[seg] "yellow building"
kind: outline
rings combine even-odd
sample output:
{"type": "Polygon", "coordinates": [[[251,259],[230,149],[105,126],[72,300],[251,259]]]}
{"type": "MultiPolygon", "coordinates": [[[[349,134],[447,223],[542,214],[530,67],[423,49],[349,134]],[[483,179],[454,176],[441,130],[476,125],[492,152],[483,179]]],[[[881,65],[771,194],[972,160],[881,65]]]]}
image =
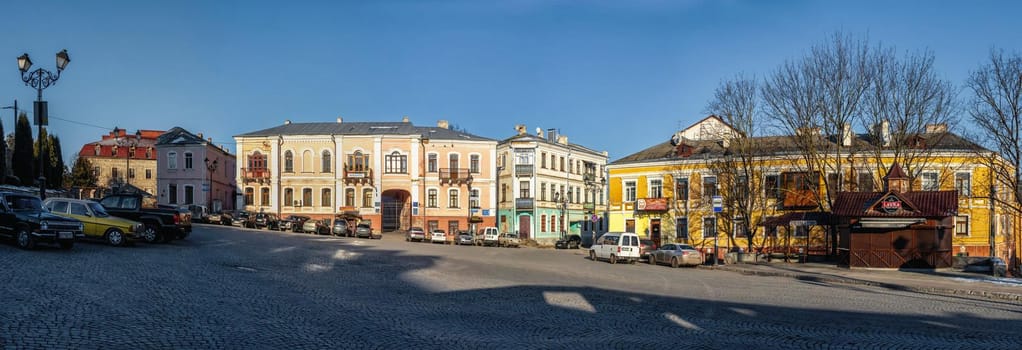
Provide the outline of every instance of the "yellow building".
{"type": "Polygon", "coordinates": [[[77,155],[89,160],[93,167],[93,171],[97,176],[97,188],[87,189],[81,189],[81,196],[88,198],[100,197],[111,190],[129,184],[150,194],[156,195],[157,181],[157,153],[155,149],[156,140],[165,131],[149,130],[138,130],[130,135],[125,129],[117,129],[101,137],[100,141],[84,144],[77,155]]]}
{"type": "Polygon", "coordinates": [[[467,230],[479,225],[494,225],[496,211],[495,175],[496,141],[450,129],[447,121],[439,120],[436,127],[415,126],[405,118],[400,122],[346,122],[338,117],[336,123],[290,123],[236,136],[238,162],[237,181],[242,197],[238,207],[251,212],[268,212],[282,215],[303,215],[319,219],[331,219],[340,214],[356,215],[371,221],[375,230],[404,230],[412,226],[449,231],[467,230]]]}
{"type": "MultiPolygon", "coordinates": [[[[865,135],[854,135],[847,128],[843,137],[818,137],[825,142],[841,142],[843,147],[841,166],[811,167],[791,143],[791,136],[757,137],[757,155],[741,161],[729,146],[737,133],[717,116],[710,116],[671,136],[668,140],[612,162],[609,166],[609,230],[633,232],[660,243],[677,242],[689,243],[708,252],[717,244],[718,252],[735,249],[794,253],[807,246],[811,255],[834,253],[836,235],[822,222],[807,226],[827,214],[790,214],[830,211],[830,201],[839,191],[881,192],[880,182],[893,162],[901,162],[912,181],[912,190],[957,190],[959,197],[952,242],[954,253],[966,253],[973,256],[1015,257],[1018,219],[996,201],[991,201],[991,189],[1008,187],[991,182],[991,171],[984,159],[1002,160],[999,156],[947,131],[943,125],[931,125],[925,133],[909,140],[919,156],[904,165],[904,155],[896,158],[892,151],[871,149],[865,135]],[[740,211],[733,198],[749,198],[755,203],[740,211]],[[714,212],[714,196],[718,196],[720,212],[714,212]],[[743,197],[737,193],[750,193],[743,197]]],[[[1010,191],[994,191],[1002,201],[1009,200],[1010,191]]]]}

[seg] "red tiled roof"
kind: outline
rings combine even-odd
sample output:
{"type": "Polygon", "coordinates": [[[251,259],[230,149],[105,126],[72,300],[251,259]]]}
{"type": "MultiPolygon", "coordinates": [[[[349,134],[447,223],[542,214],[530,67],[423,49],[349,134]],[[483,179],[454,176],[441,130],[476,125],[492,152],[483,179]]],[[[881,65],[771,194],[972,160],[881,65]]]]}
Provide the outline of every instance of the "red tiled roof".
{"type": "Polygon", "coordinates": [[[888,192],[842,192],[838,193],[831,212],[836,216],[851,217],[940,217],[956,215],[957,211],[958,199],[956,191],[925,191],[902,193],[895,191],[888,192]],[[911,210],[901,210],[891,213],[876,209],[877,203],[890,195],[894,195],[903,201],[904,206],[911,210]]]}
{"type": "MultiPolygon", "coordinates": [[[[112,132],[102,136],[101,140],[83,145],[79,152],[79,156],[92,157],[103,157],[126,158],[131,148],[131,145],[121,144],[118,143],[119,140],[130,139],[134,138],[134,134],[128,135],[126,130],[118,130],[117,136],[112,132]],[[98,144],[99,151],[97,155],[96,148],[98,144]],[[113,153],[116,145],[116,154],[113,153]]],[[[165,131],[155,130],[140,130],[141,136],[135,143],[136,146],[132,155],[132,159],[156,159],[155,143],[158,137],[165,131]],[[152,152],[149,152],[149,157],[146,156],[148,148],[153,148],[152,152]]]]}
{"type": "Polygon", "coordinates": [[[898,163],[894,163],[891,167],[885,179],[907,179],[908,177],[904,172],[898,163]]]}

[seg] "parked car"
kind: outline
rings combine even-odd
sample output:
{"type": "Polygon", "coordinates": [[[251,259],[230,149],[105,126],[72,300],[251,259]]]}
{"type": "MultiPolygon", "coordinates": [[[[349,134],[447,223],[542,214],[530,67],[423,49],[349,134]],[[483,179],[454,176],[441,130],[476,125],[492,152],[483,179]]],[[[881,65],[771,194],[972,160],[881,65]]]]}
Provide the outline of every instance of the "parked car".
{"type": "Polygon", "coordinates": [[[205,222],[209,224],[217,224],[217,225],[221,224],[221,212],[217,212],[213,213],[209,213],[206,217],[206,218],[205,222]]]}
{"type": "Polygon", "coordinates": [[[226,226],[230,226],[234,223],[233,222],[234,213],[230,211],[223,211],[219,213],[220,217],[220,221],[219,224],[226,226]]]}
{"type": "Polygon", "coordinates": [[[558,240],[555,244],[555,249],[577,249],[580,247],[582,239],[580,235],[572,234],[558,240]]]}
{"type": "Polygon", "coordinates": [[[469,232],[467,231],[463,231],[459,233],[457,237],[456,244],[461,245],[473,245],[475,244],[473,235],[469,232]]]}
{"type": "Polygon", "coordinates": [[[600,259],[607,259],[611,264],[615,264],[619,261],[626,261],[630,263],[634,263],[640,259],[639,240],[637,235],[633,233],[617,232],[609,232],[598,238],[596,242],[590,248],[589,255],[591,260],[596,261],[600,259]]]}
{"type": "Polygon", "coordinates": [[[282,231],[303,232],[303,225],[311,218],[307,216],[295,215],[291,215],[286,218],[279,221],[278,225],[278,229],[282,231]]]}
{"type": "Polygon", "coordinates": [[[143,224],[139,222],[111,216],[100,204],[95,201],[65,198],[49,198],[43,202],[44,207],[54,214],[80,220],[83,225],[84,238],[104,241],[113,246],[122,246],[130,244],[137,239],[142,239],[143,224]]]}
{"type": "Polygon", "coordinates": [[[446,232],[442,230],[438,229],[436,229],[432,231],[430,235],[430,239],[431,243],[446,243],[447,238],[446,237],[446,232]]]}
{"type": "Polygon", "coordinates": [[[234,226],[239,227],[243,227],[247,224],[250,213],[243,211],[239,211],[232,219],[231,225],[234,226]]]}
{"type": "Polygon", "coordinates": [[[684,244],[667,244],[662,247],[649,253],[648,257],[650,265],[665,264],[669,264],[673,267],[686,266],[696,266],[702,264],[704,260],[702,254],[692,246],[684,244]]]}
{"type": "MultiPolygon", "coordinates": [[[[73,248],[75,240],[83,237],[83,224],[78,220],[49,213],[43,208],[41,199],[33,195],[7,192],[0,192],[0,236],[14,239],[16,243],[20,248],[28,250],[34,249],[37,243],[51,243],[56,244],[63,249],[69,249],[73,248]]],[[[17,268],[12,266],[5,266],[5,268],[17,268]]]]}
{"type": "Polygon", "coordinates": [[[347,220],[341,219],[335,219],[332,227],[332,231],[333,235],[340,236],[350,236],[351,232],[350,228],[349,228],[347,220]]]}
{"type": "Polygon", "coordinates": [[[640,239],[639,245],[640,249],[639,256],[640,254],[640,258],[647,258],[648,254],[654,251],[658,248],[652,239],[640,239]]]}
{"type": "Polygon", "coordinates": [[[249,216],[247,227],[252,228],[263,229],[278,230],[279,224],[279,219],[276,214],[270,213],[264,213],[260,212],[249,216]]]}
{"type": "Polygon", "coordinates": [[[179,206],[179,209],[188,210],[191,214],[192,222],[204,223],[208,221],[209,211],[207,207],[202,205],[190,204],[192,205],[183,205],[179,206]]]}
{"type": "Polygon", "coordinates": [[[169,242],[175,239],[184,239],[192,232],[191,212],[177,208],[172,209],[155,207],[147,203],[141,194],[114,194],[102,198],[99,202],[110,215],[140,222],[145,226],[142,236],[147,242],[169,242]]]}
{"type": "Polygon", "coordinates": [[[377,238],[382,238],[382,236],[375,235],[370,221],[366,220],[361,222],[356,226],[355,233],[358,238],[368,238],[372,239],[377,238]]]}
{"type": "Polygon", "coordinates": [[[406,237],[406,241],[413,241],[420,242],[426,239],[425,235],[425,231],[420,227],[411,227],[408,231],[406,237]]]}
{"type": "Polygon", "coordinates": [[[331,228],[329,224],[329,220],[310,220],[305,221],[302,226],[302,232],[307,233],[313,233],[319,235],[329,235],[331,232],[331,228]]]}
{"type": "Polygon", "coordinates": [[[485,227],[480,230],[478,244],[485,246],[497,246],[499,243],[499,239],[500,233],[496,227],[485,227]]]}
{"type": "Polygon", "coordinates": [[[520,243],[518,235],[515,233],[500,233],[498,240],[498,246],[509,247],[519,247],[520,243]]]}

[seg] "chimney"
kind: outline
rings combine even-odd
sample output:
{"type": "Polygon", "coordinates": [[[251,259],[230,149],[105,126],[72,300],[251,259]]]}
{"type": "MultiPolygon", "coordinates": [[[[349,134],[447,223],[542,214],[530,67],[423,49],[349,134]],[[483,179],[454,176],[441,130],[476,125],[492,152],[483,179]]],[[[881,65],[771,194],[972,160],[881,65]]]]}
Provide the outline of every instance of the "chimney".
{"type": "Polygon", "coordinates": [[[942,133],[947,132],[947,124],[945,123],[938,123],[936,124],[926,124],[925,129],[927,134],[928,133],[942,133]]]}
{"type": "Polygon", "coordinates": [[[536,130],[536,136],[541,138],[545,138],[543,131],[540,127],[537,127],[536,130]]]}
{"type": "Polygon", "coordinates": [[[203,138],[203,132],[202,134],[201,132],[197,134],[198,138],[201,139],[203,138]]]}
{"type": "Polygon", "coordinates": [[[207,137],[207,142],[211,144],[212,144],[212,139],[210,136],[208,139],[207,137]]]}
{"type": "Polygon", "coordinates": [[[888,120],[883,120],[880,125],[880,132],[882,141],[884,147],[889,147],[891,143],[890,124],[888,120]]]}
{"type": "Polygon", "coordinates": [[[284,122],[284,125],[290,125],[292,123],[290,119],[286,119],[284,122]]]}
{"type": "Polygon", "coordinates": [[[402,121],[404,123],[409,123],[409,119],[408,116],[403,116],[402,121]]]}
{"type": "Polygon", "coordinates": [[[548,128],[547,131],[546,137],[547,141],[552,142],[556,142],[557,138],[557,129],[553,128],[548,128]]]}
{"type": "Polygon", "coordinates": [[[448,129],[449,127],[448,121],[446,120],[438,120],[437,125],[437,127],[445,129],[448,129]]]}
{"type": "Polygon", "coordinates": [[[523,124],[518,124],[514,126],[517,133],[517,135],[524,135],[526,132],[526,126],[523,124]]]}
{"type": "Polygon", "coordinates": [[[847,147],[852,145],[853,137],[852,129],[850,123],[846,123],[842,125],[842,145],[847,147]]]}
{"type": "Polygon", "coordinates": [[[557,135],[557,143],[565,145],[568,145],[568,137],[564,135],[557,135]]]}
{"type": "Polygon", "coordinates": [[[343,118],[340,116],[339,115],[336,119],[336,123],[340,124],[341,123],[343,122],[343,118]]]}

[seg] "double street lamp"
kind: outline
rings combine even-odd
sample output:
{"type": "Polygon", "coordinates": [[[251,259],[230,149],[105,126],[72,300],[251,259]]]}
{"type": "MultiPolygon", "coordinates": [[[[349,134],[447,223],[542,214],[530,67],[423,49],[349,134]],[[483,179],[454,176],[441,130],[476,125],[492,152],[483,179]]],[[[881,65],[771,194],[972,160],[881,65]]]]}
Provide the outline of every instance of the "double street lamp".
{"type": "Polygon", "coordinates": [[[209,175],[209,184],[207,189],[209,193],[208,197],[207,206],[208,210],[212,211],[214,210],[213,205],[213,175],[218,166],[218,159],[211,160],[208,158],[203,158],[209,175]]]}
{"type": "Polygon", "coordinates": [[[37,90],[37,99],[34,104],[34,118],[35,122],[38,127],[39,139],[39,194],[41,199],[45,199],[45,190],[46,184],[45,171],[45,154],[44,150],[45,144],[43,137],[42,130],[48,123],[47,102],[42,100],[42,90],[55,83],[60,77],[61,72],[66,68],[70,61],[66,48],[56,54],[56,62],[57,70],[56,75],[42,68],[30,71],[32,64],[28,54],[26,53],[18,57],[18,65],[23,82],[27,85],[37,90]]]}
{"type": "MultiPolygon", "coordinates": [[[[115,127],[113,130],[115,140],[119,146],[127,146],[126,165],[125,174],[126,184],[130,185],[130,179],[132,175],[130,164],[130,158],[135,154],[135,150],[141,139],[142,134],[140,130],[137,130],[133,137],[129,136],[121,137],[120,134],[122,132],[126,133],[126,130],[115,127]]],[[[117,156],[116,152],[112,155],[116,158],[117,156]]]]}

